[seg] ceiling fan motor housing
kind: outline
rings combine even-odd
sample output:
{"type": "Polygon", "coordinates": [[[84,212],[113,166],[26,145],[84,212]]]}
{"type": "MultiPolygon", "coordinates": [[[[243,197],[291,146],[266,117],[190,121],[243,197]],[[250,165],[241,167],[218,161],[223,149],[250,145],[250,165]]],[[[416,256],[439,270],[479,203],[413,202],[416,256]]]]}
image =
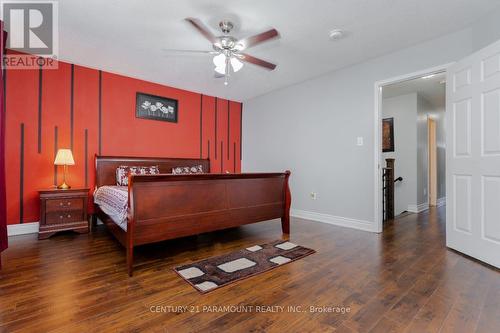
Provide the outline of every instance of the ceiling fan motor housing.
{"type": "Polygon", "coordinates": [[[230,32],[234,27],[233,23],[228,20],[222,20],[219,24],[219,26],[224,34],[229,34],[230,32]]]}
{"type": "Polygon", "coordinates": [[[231,36],[223,36],[219,37],[220,41],[220,45],[222,49],[228,49],[230,50],[234,48],[236,44],[237,41],[238,40],[231,36]]]}

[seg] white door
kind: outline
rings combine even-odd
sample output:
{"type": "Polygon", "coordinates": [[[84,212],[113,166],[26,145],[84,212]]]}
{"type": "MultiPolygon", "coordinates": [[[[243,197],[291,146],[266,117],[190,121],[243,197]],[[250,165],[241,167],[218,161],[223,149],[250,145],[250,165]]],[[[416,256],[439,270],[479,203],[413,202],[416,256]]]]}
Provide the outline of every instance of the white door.
{"type": "Polygon", "coordinates": [[[451,66],[447,74],[447,95],[446,126],[447,130],[446,189],[447,196],[446,227],[447,246],[500,268],[500,40],[451,66]]]}

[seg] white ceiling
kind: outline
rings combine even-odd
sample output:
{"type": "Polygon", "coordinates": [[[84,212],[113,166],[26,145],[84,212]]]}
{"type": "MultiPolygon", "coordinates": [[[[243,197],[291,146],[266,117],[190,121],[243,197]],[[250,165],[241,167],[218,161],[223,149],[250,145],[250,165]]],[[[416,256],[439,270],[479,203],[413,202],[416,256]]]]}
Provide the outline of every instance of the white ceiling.
{"type": "Polygon", "coordinates": [[[446,92],[446,86],[443,82],[446,78],[445,73],[440,73],[430,78],[418,78],[397,83],[389,85],[383,87],[383,98],[389,98],[403,95],[411,93],[417,93],[437,108],[445,108],[446,92]]]}
{"type": "Polygon", "coordinates": [[[500,4],[499,0],[267,0],[169,0],[60,0],[59,4],[60,38],[60,58],[67,61],[168,85],[241,101],[356,63],[431,39],[468,26],[500,4]],[[195,17],[200,19],[216,33],[218,21],[226,17],[232,18],[236,24],[234,35],[239,38],[258,33],[274,26],[281,34],[281,39],[249,49],[248,53],[277,63],[279,67],[272,73],[248,64],[231,78],[230,86],[225,87],[222,80],[213,78],[213,67],[210,57],[205,55],[177,56],[166,56],[162,49],[210,49],[209,43],[184,21],[184,17],[195,17]],[[334,28],[346,29],[349,37],[336,42],[329,41],[328,32],[334,28]]]}

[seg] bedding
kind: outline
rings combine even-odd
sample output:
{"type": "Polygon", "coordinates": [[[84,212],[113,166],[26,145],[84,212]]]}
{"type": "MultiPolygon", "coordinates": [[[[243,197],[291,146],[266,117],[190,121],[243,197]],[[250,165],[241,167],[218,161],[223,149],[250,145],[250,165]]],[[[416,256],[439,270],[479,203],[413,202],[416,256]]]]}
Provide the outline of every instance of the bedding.
{"type": "Polygon", "coordinates": [[[95,190],[94,195],[94,203],[98,205],[102,211],[108,215],[117,225],[125,231],[127,230],[128,197],[128,186],[101,186],[95,190]]]}
{"type": "Polygon", "coordinates": [[[137,175],[149,175],[160,174],[159,169],[157,165],[151,166],[132,166],[120,165],[116,170],[116,184],[119,186],[128,186],[128,174],[137,175]]]}

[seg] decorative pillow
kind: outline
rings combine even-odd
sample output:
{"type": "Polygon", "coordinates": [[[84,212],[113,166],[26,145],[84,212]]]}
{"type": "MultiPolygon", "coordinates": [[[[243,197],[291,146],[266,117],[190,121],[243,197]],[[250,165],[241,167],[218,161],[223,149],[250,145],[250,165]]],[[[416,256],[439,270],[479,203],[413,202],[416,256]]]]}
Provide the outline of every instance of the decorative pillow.
{"type": "Polygon", "coordinates": [[[119,166],[116,170],[116,179],[117,185],[122,186],[128,186],[128,177],[129,173],[133,175],[149,175],[160,174],[158,166],[119,166]]]}
{"type": "Polygon", "coordinates": [[[172,174],[195,174],[204,173],[203,167],[202,165],[198,165],[196,166],[186,166],[176,167],[172,169],[172,174]]]}

